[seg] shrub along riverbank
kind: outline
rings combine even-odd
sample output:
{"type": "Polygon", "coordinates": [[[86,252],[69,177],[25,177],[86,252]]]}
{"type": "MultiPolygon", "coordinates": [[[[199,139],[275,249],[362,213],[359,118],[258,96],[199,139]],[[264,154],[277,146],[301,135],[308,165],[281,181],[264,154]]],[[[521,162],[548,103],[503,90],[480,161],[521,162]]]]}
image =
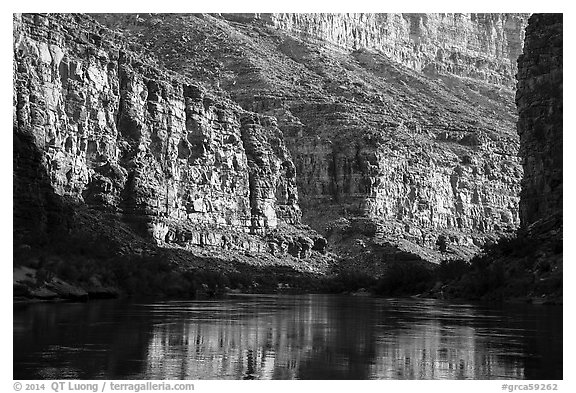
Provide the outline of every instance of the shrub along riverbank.
{"type": "Polygon", "coordinates": [[[199,298],[219,296],[228,292],[267,293],[294,293],[303,292],[326,293],[369,293],[379,296],[416,296],[449,299],[467,299],[497,301],[517,299],[542,303],[562,303],[562,242],[523,235],[486,246],[481,253],[468,262],[459,260],[444,261],[438,265],[406,261],[389,263],[377,277],[360,270],[340,269],[339,261],[332,255],[315,255],[305,260],[290,257],[277,258],[267,253],[250,253],[243,251],[228,251],[219,255],[201,248],[191,249],[158,247],[126,229],[122,224],[96,220],[92,212],[86,212],[76,218],[79,223],[68,236],[30,236],[26,242],[20,241],[14,244],[14,299],[19,300],[84,300],[108,297],[153,296],[159,298],[199,298]]]}

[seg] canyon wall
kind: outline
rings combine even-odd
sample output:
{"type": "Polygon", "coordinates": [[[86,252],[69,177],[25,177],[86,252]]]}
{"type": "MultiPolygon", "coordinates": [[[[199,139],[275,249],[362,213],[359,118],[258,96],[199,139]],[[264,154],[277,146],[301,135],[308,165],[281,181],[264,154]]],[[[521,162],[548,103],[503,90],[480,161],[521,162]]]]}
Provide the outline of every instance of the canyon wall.
{"type": "Polygon", "coordinates": [[[518,132],[520,136],[520,156],[522,157],[525,176],[522,181],[520,207],[521,225],[526,228],[540,220],[547,220],[554,217],[562,221],[562,208],[563,188],[562,184],[563,146],[563,14],[534,14],[530,19],[526,32],[526,40],[523,54],[518,61],[519,67],[516,100],[519,114],[518,125],[518,132]]]}
{"type": "MultiPolygon", "coordinates": [[[[304,223],[334,239],[333,246],[350,248],[334,228],[358,228],[356,244],[375,241],[398,247],[431,261],[473,255],[485,242],[513,232],[519,224],[518,205],[522,168],[517,157],[518,142],[511,86],[523,40],[524,14],[155,14],[55,15],[16,15],[14,22],[14,103],[15,221],[23,226],[33,217],[46,221],[59,218],[57,201],[68,198],[134,221],[161,243],[229,246],[228,231],[265,235],[279,226],[304,223]]],[[[304,238],[296,246],[278,245],[281,250],[292,247],[296,256],[317,245],[304,238]]],[[[249,247],[277,249],[259,243],[249,247]]]]}
{"type": "Polygon", "coordinates": [[[224,14],[225,17],[237,20],[261,20],[281,30],[295,34],[304,39],[354,50],[363,48],[380,51],[396,61],[412,69],[429,73],[445,72],[512,87],[515,82],[516,60],[521,53],[527,14],[388,14],[334,14],[318,13],[314,14],[277,13],[273,14],[224,14]]]}
{"type": "Polygon", "coordinates": [[[263,234],[277,227],[279,222],[294,224],[300,220],[294,165],[274,119],[247,112],[231,101],[212,95],[193,82],[159,66],[140,48],[86,16],[69,14],[14,14],[14,222],[16,237],[49,225],[50,219],[56,219],[66,200],[122,215],[135,222],[159,242],[225,246],[228,239],[213,229],[263,234]]]}
{"type": "MultiPolygon", "coordinates": [[[[469,258],[487,241],[511,234],[519,225],[518,205],[522,170],[517,154],[519,143],[515,129],[516,115],[513,87],[517,56],[521,51],[527,14],[185,14],[171,15],[161,14],[109,15],[95,16],[103,23],[122,31],[132,39],[146,46],[167,67],[182,74],[191,75],[225,92],[245,110],[276,118],[294,162],[303,222],[329,237],[339,218],[351,220],[350,227],[357,228],[356,219],[368,228],[359,235],[396,245],[432,261],[455,257],[469,258]]],[[[334,247],[344,244],[339,236],[332,236],[334,247]]]]}
{"type": "MultiPolygon", "coordinates": [[[[370,217],[376,225],[375,235],[400,243],[406,242],[437,251],[440,236],[459,251],[475,248],[506,233],[510,233],[519,225],[518,204],[522,169],[517,158],[518,140],[514,130],[513,87],[517,58],[521,51],[527,14],[418,15],[406,14],[272,14],[268,15],[223,16],[256,27],[261,21],[277,30],[284,39],[278,48],[292,60],[304,65],[305,69],[289,72],[299,89],[297,93],[278,87],[268,87],[263,95],[261,89],[234,90],[236,100],[246,108],[278,117],[297,167],[298,182],[305,221],[315,223],[332,214],[325,206],[330,205],[342,215],[356,215],[370,217]],[[325,99],[318,99],[313,88],[321,83],[325,99]]],[[[407,247],[422,254],[418,248],[407,247]]]]}
{"type": "Polygon", "coordinates": [[[333,274],[347,268],[377,278],[391,262],[437,262],[448,259],[470,259],[487,243],[506,236],[526,252],[517,266],[529,276],[536,271],[552,274],[561,285],[562,237],[562,15],[533,14],[527,29],[523,55],[515,63],[523,45],[527,14],[107,14],[14,14],[13,102],[14,222],[15,251],[26,254],[31,246],[45,247],[39,234],[51,233],[63,242],[77,230],[77,241],[90,237],[89,247],[78,247],[79,260],[119,235],[118,247],[105,253],[112,263],[119,249],[140,256],[162,248],[176,265],[206,269],[198,255],[221,258],[233,271],[240,260],[257,269],[271,262],[321,274],[333,274]],[[114,228],[100,244],[99,235],[108,224],[114,228]],[[512,86],[517,73],[516,111],[512,86]],[[527,272],[528,260],[536,267],[527,272]]]}

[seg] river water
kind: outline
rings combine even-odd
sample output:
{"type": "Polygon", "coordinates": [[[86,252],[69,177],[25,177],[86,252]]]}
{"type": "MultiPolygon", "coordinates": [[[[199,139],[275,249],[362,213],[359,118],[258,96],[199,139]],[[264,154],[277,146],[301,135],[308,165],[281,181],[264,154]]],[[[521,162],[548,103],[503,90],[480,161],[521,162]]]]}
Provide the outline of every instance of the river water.
{"type": "Polygon", "coordinates": [[[125,302],[116,300],[75,303],[14,305],[14,379],[376,379],[562,379],[562,306],[514,305],[492,306],[425,299],[392,299],[331,295],[240,295],[213,301],[125,302]]]}

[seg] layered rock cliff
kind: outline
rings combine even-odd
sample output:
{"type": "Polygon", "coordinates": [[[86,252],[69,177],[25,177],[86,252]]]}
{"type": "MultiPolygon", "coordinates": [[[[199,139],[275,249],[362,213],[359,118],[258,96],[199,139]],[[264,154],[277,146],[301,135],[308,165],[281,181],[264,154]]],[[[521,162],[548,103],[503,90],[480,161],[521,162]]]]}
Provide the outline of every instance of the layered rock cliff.
{"type": "MultiPolygon", "coordinates": [[[[367,229],[354,244],[367,240],[388,243],[432,261],[453,257],[469,257],[488,239],[494,239],[511,232],[519,225],[518,199],[522,169],[517,158],[518,142],[512,86],[527,15],[362,15],[294,14],[140,15],[99,15],[98,19],[124,32],[148,47],[167,67],[224,90],[246,110],[276,117],[294,161],[303,220],[333,239],[335,248],[343,242],[339,227],[352,228],[368,217],[367,229]],[[337,223],[341,216],[348,220],[348,224],[337,223]],[[445,241],[448,247],[439,247],[445,241]]],[[[343,253],[352,245],[345,244],[343,253]]]]}
{"type": "Polygon", "coordinates": [[[226,245],[230,240],[221,234],[215,236],[213,228],[228,228],[241,232],[264,233],[277,227],[279,222],[294,224],[300,221],[294,165],[275,120],[247,112],[228,100],[211,95],[194,82],[164,70],[124,39],[86,17],[77,15],[14,15],[14,70],[15,202],[14,213],[16,230],[34,226],[34,221],[41,221],[47,193],[70,198],[107,211],[118,212],[142,224],[160,242],[226,245]],[[204,226],[212,229],[198,230],[204,226]]]}
{"type": "Polygon", "coordinates": [[[276,28],[321,45],[331,44],[348,50],[367,49],[380,51],[395,61],[412,69],[429,73],[444,72],[509,86],[513,86],[516,72],[516,60],[521,53],[527,14],[344,14],[327,14],[323,13],[311,14],[277,13],[275,14],[222,14],[226,18],[237,21],[260,20],[276,28]]]}

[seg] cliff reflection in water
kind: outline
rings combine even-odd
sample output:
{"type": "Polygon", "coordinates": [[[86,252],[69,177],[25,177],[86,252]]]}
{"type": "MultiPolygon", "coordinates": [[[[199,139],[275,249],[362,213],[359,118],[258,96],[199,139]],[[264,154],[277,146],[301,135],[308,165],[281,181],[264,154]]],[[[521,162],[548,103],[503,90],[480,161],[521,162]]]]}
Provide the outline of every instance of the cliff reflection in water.
{"type": "Polygon", "coordinates": [[[237,296],[228,300],[172,302],[145,304],[110,302],[82,304],[38,304],[14,308],[14,379],[62,378],[103,379],[385,379],[562,379],[562,309],[557,307],[518,306],[492,307],[453,304],[434,300],[413,299],[380,299],[361,297],[312,295],[300,296],[237,296]]]}
{"type": "MultiPolygon", "coordinates": [[[[247,302],[237,310],[223,310],[211,319],[203,319],[202,313],[190,311],[190,318],[155,326],[149,346],[145,374],[152,379],[172,378],[289,379],[371,379],[375,378],[398,379],[486,379],[501,378],[518,379],[529,378],[524,367],[529,358],[520,321],[501,315],[482,314],[473,306],[458,306],[432,301],[403,301],[341,297],[301,297],[296,299],[284,298],[270,298],[270,304],[265,305],[247,302]],[[267,308],[281,308],[274,313],[267,308]],[[510,322],[519,326],[510,326],[510,322]]],[[[171,306],[157,305],[161,312],[171,313],[171,306]]],[[[561,352],[559,356],[560,367],[557,372],[561,374],[561,352]]]]}

